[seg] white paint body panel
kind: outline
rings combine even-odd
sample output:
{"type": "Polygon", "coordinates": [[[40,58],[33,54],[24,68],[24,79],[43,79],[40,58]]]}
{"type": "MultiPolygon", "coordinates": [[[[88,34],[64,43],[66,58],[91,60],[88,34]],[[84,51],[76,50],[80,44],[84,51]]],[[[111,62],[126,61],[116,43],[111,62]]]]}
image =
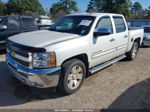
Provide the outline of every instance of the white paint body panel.
{"type": "MultiPolygon", "coordinates": [[[[113,20],[112,22],[114,31],[114,34],[103,36],[96,38],[95,39],[93,35],[95,28],[95,27],[99,19],[104,16],[110,16],[112,20],[112,16],[121,16],[124,18],[122,15],[105,13],[94,13],[92,14],[72,14],[75,16],[80,16],[78,15],[87,16],[95,16],[96,18],[94,22],[88,35],[84,36],[80,36],[75,34],[64,33],[49,31],[42,31],[27,33],[16,35],[10,38],[9,39],[14,42],[28,46],[37,47],[44,47],[47,51],[48,52],[54,51],[56,52],[57,62],[57,66],[61,66],[62,63],[66,60],[72,57],[82,54],[86,54],[88,58],[89,65],[89,69],[97,65],[114,58],[117,56],[124,54],[129,51],[130,51],[132,46],[135,39],[140,38],[142,43],[144,34],[142,29],[130,31],[127,29],[125,32],[116,34],[113,20]],[[111,38],[115,38],[116,41],[110,43],[110,39],[113,39],[111,38]],[[127,35],[126,39],[123,37],[127,35]]],[[[125,23],[126,27],[127,27],[126,21],[125,23]]]]}
{"type": "Polygon", "coordinates": [[[36,31],[32,32],[24,33],[17,35],[13,36],[10,38],[8,39],[10,40],[16,43],[17,43],[28,46],[35,47],[44,47],[48,45],[49,45],[63,41],[65,41],[69,39],[81,37],[79,36],[74,34],[64,33],[57,32],[45,30],[41,31],[36,31]]]}
{"type": "Polygon", "coordinates": [[[137,30],[133,30],[129,31],[129,37],[128,38],[129,40],[127,48],[127,52],[131,50],[134,40],[138,38],[142,38],[140,40],[140,44],[142,44],[144,35],[144,30],[143,29],[139,29],[137,30]],[[134,39],[133,40],[133,41],[130,40],[134,39]]]}

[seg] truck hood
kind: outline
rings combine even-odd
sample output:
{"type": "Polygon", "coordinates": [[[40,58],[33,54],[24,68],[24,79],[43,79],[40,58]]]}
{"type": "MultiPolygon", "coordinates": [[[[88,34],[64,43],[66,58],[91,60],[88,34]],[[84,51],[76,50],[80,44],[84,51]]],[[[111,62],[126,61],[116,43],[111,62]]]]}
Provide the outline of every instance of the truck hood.
{"type": "Polygon", "coordinates": [[[42,31],[37,31],[25,33],[20,34],[10,37],[9,40],[16,43],[23,45],[34,47],[43,47],[53,44],[67,40],[71,40],[70,39],[81,37],[79,35],[67,33],[56,32],[54,31],[44,30],[42,31]]]}

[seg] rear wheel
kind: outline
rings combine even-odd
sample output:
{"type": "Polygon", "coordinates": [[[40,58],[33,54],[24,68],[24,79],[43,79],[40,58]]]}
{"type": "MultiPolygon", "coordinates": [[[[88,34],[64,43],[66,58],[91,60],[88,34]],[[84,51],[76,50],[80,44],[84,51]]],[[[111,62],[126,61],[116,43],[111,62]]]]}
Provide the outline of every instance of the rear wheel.
{"type": "Polygon", "coordinates": [[[62,71],[60,79],[58,88],[59,90],[60,91],[66,94],[71,94],[75,92],[80,89],[81,86],[85,77],[86,73],[86,69],[85,64],[81,61],[77,59],[73,59],[73,60],[68,61],[63,64],[62,67],[62,71]]]}
{"type": "Polygon", "coordinates": [[[136,40],[133,44],[133,45],[130,52],[127,53],[127,59],[132,61],[133,60],[136,58],[139,48],[139,44],[136,40]]]}

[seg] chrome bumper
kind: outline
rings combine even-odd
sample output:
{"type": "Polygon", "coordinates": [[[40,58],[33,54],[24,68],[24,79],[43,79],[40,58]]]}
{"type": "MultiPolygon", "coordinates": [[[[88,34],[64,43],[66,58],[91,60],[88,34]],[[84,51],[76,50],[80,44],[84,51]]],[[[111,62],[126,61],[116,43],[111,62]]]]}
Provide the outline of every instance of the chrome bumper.
{"type": "Polygon", "coordinates": [[[150,41],[143,41],[143,45],[146,46],[150,46],[150,41]]]}
{"type": "Polygon", "coordinates": [[[12,58],[7,54],[6,55],[6,60],[8,67],[14,76],[18,79],[25,84],[29,85],[30,86],[41,88],[56,87],[58,84],[60,75],[61,67],[57,67],[48,69],[31,69],[22,65],[18,63],[12,58]]]}

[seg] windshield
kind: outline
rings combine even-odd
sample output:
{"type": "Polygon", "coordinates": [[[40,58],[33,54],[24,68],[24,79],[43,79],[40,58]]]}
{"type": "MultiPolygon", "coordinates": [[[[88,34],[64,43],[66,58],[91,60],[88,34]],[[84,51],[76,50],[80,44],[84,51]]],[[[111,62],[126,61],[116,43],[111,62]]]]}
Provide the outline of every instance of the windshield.
{"type": "Polygon", "coordinates": [[[89,16],[67,16],[63,17],[55,22],[56,23],[52,25],[49,30],[53,31],[62,32],[77,34],[82,35],[86,35],[88,34],[93,23],[95,19],[95,17],[89,16]]]}
{"type": "Polygon", "coordinates": [[[146,33],[150,33],[150,27],[144,27],[144,32],[146,33]]]}

